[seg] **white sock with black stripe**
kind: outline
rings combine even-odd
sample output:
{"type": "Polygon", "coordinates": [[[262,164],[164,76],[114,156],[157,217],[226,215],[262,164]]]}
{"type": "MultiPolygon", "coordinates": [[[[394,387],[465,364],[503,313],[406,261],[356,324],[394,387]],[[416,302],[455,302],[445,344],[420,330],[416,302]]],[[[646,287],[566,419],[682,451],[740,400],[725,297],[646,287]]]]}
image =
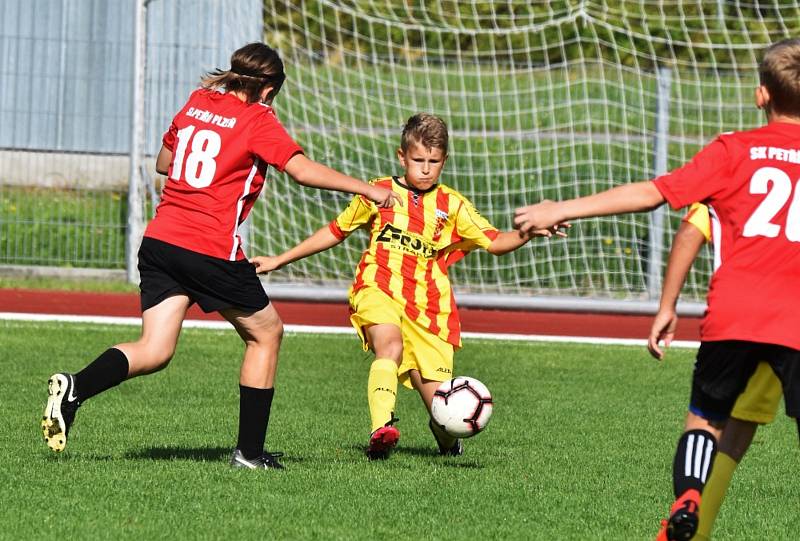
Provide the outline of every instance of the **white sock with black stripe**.
{"type": "Polygon", "coordinates": [[[682,495],[686,490],[695,489],[702,493],[703,488],[710,474],[717,448],[716,438],[709,432],[705,430],[692,430],[684,433],[678,443],[673,466],[673,485],[676,498],[682,495]]]}

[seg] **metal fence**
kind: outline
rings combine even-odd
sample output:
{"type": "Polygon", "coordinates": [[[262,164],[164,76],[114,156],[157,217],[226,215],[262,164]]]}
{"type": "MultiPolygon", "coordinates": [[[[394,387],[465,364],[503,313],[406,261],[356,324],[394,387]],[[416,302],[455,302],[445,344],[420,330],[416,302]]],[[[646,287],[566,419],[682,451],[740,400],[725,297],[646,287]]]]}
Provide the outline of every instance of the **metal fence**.
{"type": "MultiPolygon", "coordinates": [[[[263,39],[263,8],[261,0],[196,0],[179,2],[171,0],[38,0],[32,1],[0,0],[0,136],[0,266],[45,266],[55,270],[125,268],[127,219],[130,211],[128,187],[131,179],[131,154],[143,162],[139,170],[153,172],[152,161],[173,113],[179,108],[204,71],[227,65],[232,50],[244,43],[263,39]],[[137,19],[144,55],[137,61],[137,19]],[[139,98],[135,95],[137,84],[142,89],[139,98]]],[[[155,194],[149,174],[138,180],[143,199],[155,194]]]]}

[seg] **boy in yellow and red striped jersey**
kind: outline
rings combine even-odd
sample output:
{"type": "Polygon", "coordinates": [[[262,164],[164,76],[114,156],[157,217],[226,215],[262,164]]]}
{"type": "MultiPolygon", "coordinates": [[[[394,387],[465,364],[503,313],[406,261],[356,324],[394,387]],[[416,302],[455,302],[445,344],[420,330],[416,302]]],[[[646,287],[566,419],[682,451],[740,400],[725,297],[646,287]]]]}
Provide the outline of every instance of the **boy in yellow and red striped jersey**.
{"type": "MultiPolygon", "coordinates": [[[[429,411],[433,394],[440,383],[453,377],[453,351],[461,346],[460,322],[448,275],[448,267],[473,249],[482,248],[497,256],[521,247],[533,236],[550,236],[559,229],[533,231],[531,235],[499,231],[477,212],[469,201],[457,191],[438,182],[448,155],[448,134],[445,122],[433,115],[417,114],[407,120],[397,154],[405,175],[373,179],[372,184],[393,190],[405,204],[391,208],[380,208],[366,198],[357,196],[336,219],[281,255],[256,257],[251,260],[260,274],[335,246],[360,227],[370,227],[370,241],[359,262],[349,296],[351,319],[365,349],[376,353],[368,377],[368,400],[371,418],[371,433],[367,454],[370,459],[386,458],[399,439],[394,414],[398,381],[418,391],[429,411]]],[[[461,442],[447,435],[433,423],[428,423],[438,443],[440,455],[460,455],[463,450],[461,442]]]]}

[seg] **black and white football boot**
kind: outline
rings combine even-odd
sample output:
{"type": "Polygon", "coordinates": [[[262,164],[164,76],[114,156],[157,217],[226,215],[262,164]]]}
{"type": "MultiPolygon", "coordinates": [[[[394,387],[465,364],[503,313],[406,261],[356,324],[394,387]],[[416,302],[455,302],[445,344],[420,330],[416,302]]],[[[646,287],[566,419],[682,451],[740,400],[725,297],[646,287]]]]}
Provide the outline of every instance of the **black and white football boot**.
{"type": "Polygon", "coordinates": [[[51,376],[48,382],[48,399],[41,423],[44,439],[50,449],[56,452],[62,452],[65,448],[69,431],[74,421],[76,412],[80,405],[75,393],[74,375],[63,373],[56,373],[51,376]]]}
{"type": "Polygon", "coordinates": [[[235,449],[230,460],[230,465],[235,468],[262,469],[284,469],[284,466],[276,459],[284,455],[282,452],[270,452],[266,451],[260,456],[253,459],[246,459],[239,449],[235,449]]]}

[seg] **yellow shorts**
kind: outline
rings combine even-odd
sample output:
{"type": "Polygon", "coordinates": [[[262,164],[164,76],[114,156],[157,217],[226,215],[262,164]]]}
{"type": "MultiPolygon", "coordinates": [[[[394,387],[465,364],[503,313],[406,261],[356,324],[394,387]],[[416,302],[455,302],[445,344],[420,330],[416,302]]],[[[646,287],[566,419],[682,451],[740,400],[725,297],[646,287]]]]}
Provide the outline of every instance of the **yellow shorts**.
{"type": "Polygon", "coordinates": [[[370,348],[365,330],[369,326],[379,324],[391,324],[400,328],[403,341],[403,357],[398,372],[399,381],[408,388],[413,388],[409,374],[410,370],[418,370],[423,379],[437,381],[445,381],[452,378],[454,349],[453,345],[437,336],[407,317],[402,307],[390,297],[381,291],[373,288],[364,288],[350,296],[351,322],[361,340],[363,349],[367,352],[370,348]]]}
{"type": "Polygon", "coordinates": [[[731,413],[731,417],[746,421],[764,424],[770,423],[774,420],[782,395],[782,387],[779,380],[768,363],[761,362],[748,382],[747,387],[738,398],[731,413]]]}

